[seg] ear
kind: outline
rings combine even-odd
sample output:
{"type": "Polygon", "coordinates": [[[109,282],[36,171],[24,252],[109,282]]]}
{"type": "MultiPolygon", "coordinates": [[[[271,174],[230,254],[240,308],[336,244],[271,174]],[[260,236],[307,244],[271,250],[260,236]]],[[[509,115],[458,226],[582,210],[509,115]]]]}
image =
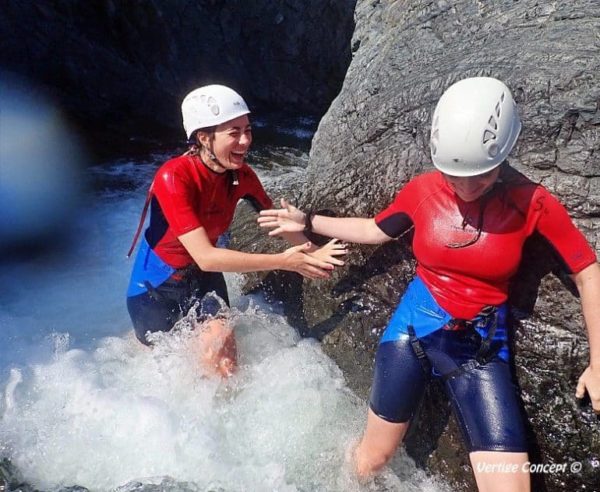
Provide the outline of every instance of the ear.
{"type": "Polygon", "coordinates": [[[198,131],[196,134],[196,140],[198,145],[205,148],[208,148],[211,138],[211,134],[207,132],[198,131]]]}

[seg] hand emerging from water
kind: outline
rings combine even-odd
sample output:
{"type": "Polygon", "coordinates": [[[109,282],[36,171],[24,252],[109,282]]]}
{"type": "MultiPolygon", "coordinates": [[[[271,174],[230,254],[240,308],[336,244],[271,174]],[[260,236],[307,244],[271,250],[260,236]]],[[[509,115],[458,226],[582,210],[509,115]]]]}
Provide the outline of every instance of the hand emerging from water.
{"type": "Polygon", "coordinates": [[[271,236],[277,236],[287,232],[302,232],[305,227],[306,214],[292,205],[286,199],[281,199],[281,209],[271,209],[261,211],[258,220],[260,227],[273,228],[268,234],[271,236]]]}

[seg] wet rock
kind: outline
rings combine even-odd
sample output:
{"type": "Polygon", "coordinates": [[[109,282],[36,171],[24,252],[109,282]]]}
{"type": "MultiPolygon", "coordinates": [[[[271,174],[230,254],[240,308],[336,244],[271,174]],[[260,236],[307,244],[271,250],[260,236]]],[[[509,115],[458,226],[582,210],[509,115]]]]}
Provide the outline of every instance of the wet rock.
{"type": "MultiPolygon", "coordinates": [[[[397,190],[416,174],[431,168],[428,145],[431,113],[442,92],[455,81],[468,76],[494,76],[508,83],[517,99],[524,126],[511,163],[534,180],[543,183],[562,200],[596,251],[600,251],[600,224],[598,208],[600,181],[600,7],[596,1],[569,2],[503,1],[494,2],[396,1],[359,0],[356,7],[356,27],[352,42],[353,57],[341,92],[321,121],[313,142],[304,187],[293,190],[298,204],[307,209],[332,209],[341,215],[371,216],[391,202],[397,190]]],[[[578,301],[573,288],[548,251],[532,240],[527,246],[521,269],[512,285],[510,301],[515,307],[514,365],[528,422],[532,461],[547,463],[582,463],[582,472],[533,475],[533,491],[599,490],[600,422],[587,406],[580,407],[574,396],[577,379],[588,362],[588,349],[578,301]]],[[[330,282],[301,281],[298,301],[304,332],[322,336],[325,349],[340,365],[354,390],[367,397],[373,351],[392,310],[413,272],[410,254],[399,243],[378,248],[354,247],[346,269],[337,271],[330,282]]],[[[406,446],[417,462],[442,475],[457,490],[474,490],[468,458],[442,393],[433,388],[406,446]]],[[[271,275],[265,280],[276,297],[291,286],[277,287],[277,276],[271,275]]]]}
{"type": "Polygon", "coordinates": [[[148,135],[181,138],[180,103],[186,93],[193,88],[208,83],[225,83],[239,90],[254,109],[275,109],[295,113],[322,115],[338,92],[351,57],[349,41],[353,30],[353,12],[355,0],[287,0],[280,2],[265,0],[251,2],[218,0],[207,2],[152,0],[141,2],[117,2],[110,0],[83,2],[56,0],[32,5],[21,2],[3,2],[0,20],[0,68],[20,75],[42,85],[83,128],[91,141],[99,140],[106,146],[127,146],[129,135],[148,135]]]}

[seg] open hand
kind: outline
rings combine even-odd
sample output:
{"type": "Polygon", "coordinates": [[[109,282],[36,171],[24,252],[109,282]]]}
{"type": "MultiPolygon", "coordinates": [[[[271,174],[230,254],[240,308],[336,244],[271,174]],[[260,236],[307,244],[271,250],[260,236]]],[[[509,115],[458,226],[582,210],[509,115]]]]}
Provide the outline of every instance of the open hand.
{"type": "Polygon", "coordinates": [[[277,236],[287,232],[302,232],[305,227],[306,214],[297,208],[290,204],[287,200],[282,198],[281,201],[281,209],[271,209],[261,211],[257,220],[260,226],[266,228],[274,229],[268,232],[269,236],[277,236]]]}
{"type": "Polygon", "coordinates": [[[600,371],[598,368],[592,369],[592,366],[588,366],[579,378],[576,393],[576,398],[582,399],[585,395],[586,390],[589,395],[594,412],[598,415],[600,415],[600,371]]]}
{"type": "MultiPolygon", "coordinates": [[[[318,257],[314,257],[308,254],[312,246],[310,242],[289,248],[280,254],[282,257],[282,269],[296,272],[308,278],[315,279],[319,278],[324,279],[329,278],[329,272],[335,268],[332,264],[318,257]]],[[[335,258],[330,259],[335,260],[335,258]]]]}
{"type": "Polygon", "coordinates": [[[311,256],[332,265],[341,266],[345,265],[345,262],[335,257],[345,255],[348,253],[346,244],[340,242],[339,239],[331,239],[330,241],[318,249],[308,254],[311,256]]]}

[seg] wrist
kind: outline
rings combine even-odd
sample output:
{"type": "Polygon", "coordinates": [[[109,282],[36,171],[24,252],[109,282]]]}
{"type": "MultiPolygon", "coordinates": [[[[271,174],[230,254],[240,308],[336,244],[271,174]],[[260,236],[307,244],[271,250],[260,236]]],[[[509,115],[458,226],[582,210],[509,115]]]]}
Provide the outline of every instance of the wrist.
{"type": "Polygon", "coordinates": [[[286,259],[287,259],[287,256],[284,251],[280,253],[278,253],[274,254],[274,260],[275,258],[274,264],[272,269],[275,270],[288,270],[286,259]]]}
{"type": "Polygon", "coordinates": [[[316,214],[317,213],[312,210],[310,210],[304,214],[304,223],[305,225],[303,233],[312,233],[313,231],[313,220],[316,214]]]}

